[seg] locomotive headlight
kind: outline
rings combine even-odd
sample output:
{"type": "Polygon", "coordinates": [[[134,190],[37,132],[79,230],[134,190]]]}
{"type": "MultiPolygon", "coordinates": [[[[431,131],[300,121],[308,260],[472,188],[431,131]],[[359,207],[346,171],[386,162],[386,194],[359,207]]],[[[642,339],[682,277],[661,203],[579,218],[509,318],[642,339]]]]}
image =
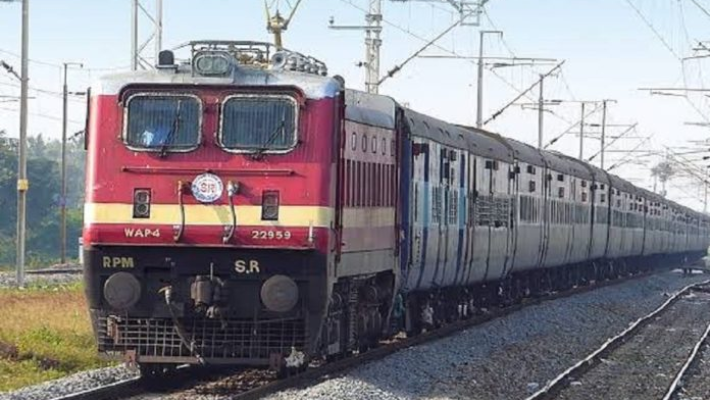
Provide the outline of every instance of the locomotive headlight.
{"type": "Polygon", "coordinates": [[[128,310],[136,304],[140,298],[141,294],[141,285],[137,278],[132,274],[125,272],[119,272],[110,276],[104,284],[104,297],[109,304],[115,309],[120,310],[128,310]]]}
{"type": "Polygon", "coordinates": [[[232,63],[229,55],[222,53],[202,53],[204,54],[197,55],[194,62],[194,68],[197,73],[204,76],[221,76],[228,75],[231,71],[232,63]]]}
{"type": "Polygon", "coordinates": [[[133,218],[141,218],[143,219],[150,218],[151,195],[151,191],[148,189],[135,189],[133,196],[133,218]]]}
{"type": "Polygon", "coordinates": [[[262,220],[269,221],[274,221],[278,220],[279,216],[280,195],[278,191],[265,191],[262,195],[262,220]]]}
{"type": "Polygon", "coordinates": [[[274,312],[285,312],[289,311],[295,307],[299,298],[299,290],[295,281],[287,276],[281,275],[277,275],[268,279],[262,286],[260,294],[262,302],[267,309],[274,312]]]}

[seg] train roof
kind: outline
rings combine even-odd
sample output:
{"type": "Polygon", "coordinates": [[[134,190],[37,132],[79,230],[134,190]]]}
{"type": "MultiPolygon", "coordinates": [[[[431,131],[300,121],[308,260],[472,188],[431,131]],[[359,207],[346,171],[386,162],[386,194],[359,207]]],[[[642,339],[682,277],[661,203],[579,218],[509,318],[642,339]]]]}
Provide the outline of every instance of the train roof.
{"type": "Polygon", "coordinates": [[[547,151],[543,151],[543,155],[548,162],[551,168],[562,173],[575,176],[589,180],[593,180],[593,176],[590,170],[586,168],[577,160],[557,152],[547,151]]]}
{"type": "Polygon", "coordinates": [[[521,161],[531,165],[542,167],[546,167],[547,165],[545,158],[540,150],[532,146],[520,141],[514,139],[506,138],[506,140],[513,150],[515,158],[521,161]]]}
{"type": "Polygon", "coordinates": [[[465,127],[454,125],[432,117],[427,116],[407,108],[404,108],[404,116],[409,126],[411,134],[416,137],[427,138],[439,143],[468,150],[473,154],[512,163],[513,159],[513,151],[504,138],[496,134],[465,127]]]}
{"type": "Polygon", "coordinates": [[[395,118],[396,102],[391,98],[386,96],[371,94],[357,90],[345,89],[345,101],[346,105],[345,114],[346,119],[368,125],[390,129],[395,129],[395,118]]]}
{"type": "Polygon", "coordinates": [[[272,71],[246,67],[236,68],[229,76],[217,77],[194,76],[189,68],[180,67],[176,70],[134,71],[115,73],[103,76],[92,84],[92,94],[107,95],[117,95],[127,86],[136,84],[147,85],[181,85],[186,86],[197,85],[266,86],[291,86],[299,88],[308,99],[334,98],[341,90],[341,83],[337,79],[289,71],[272,71]]]}
{"type": "Polygon", "coordinates": [[[638,188],[634,185],[626,180],[616,175],[608,174],[612,187],[627,193],[635,194],[639,193],[638,188]]]}
{"type": "Polygon", "coordinates": [[[171,51],[161,52],[158,64],[154,70],[133,71],[113,73],[102,76],[92,84],[92,94],[117,95],[128,85],[168,85],[173,86],[208,85],[257,87],[262,86],[290,86],[299,88],[308,99],[334,98],[344,88],[342,79],[327,76],[327,68],[324,63],[314,58],[292,51],[276,49],[272,44],[263,42],[203,40],[190,42],[178,47],[176,50],[189,49],[189,56],[180,62],[176,62],[175,53],[171,51]]]}

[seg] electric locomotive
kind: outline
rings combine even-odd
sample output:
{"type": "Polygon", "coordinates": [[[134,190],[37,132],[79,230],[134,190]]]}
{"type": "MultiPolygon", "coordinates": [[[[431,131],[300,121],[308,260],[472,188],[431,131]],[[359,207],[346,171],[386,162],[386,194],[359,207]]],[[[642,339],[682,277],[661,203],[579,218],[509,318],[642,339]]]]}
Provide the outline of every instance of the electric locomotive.
{"type": "Polygon", "coordinates": [[[187,44],[191,60],[177,63],[173,51],[162,52],[157,70],[114,74],[100,79],[91,89],[87,133],[88,150],[84,242],[86,292],[100,352],[121,356],[150,370],[180,363],[270,365],[277,367],[302,365],[305,354],[316,354],[332,289],[335,251],[342,237],[336,225],[343,215],[336,215],[339,132],[342,128],[343,100],[342,81],[327,76],[326,64],[295,52],[277,51],[266,42],[202,41],[187,44]]]}

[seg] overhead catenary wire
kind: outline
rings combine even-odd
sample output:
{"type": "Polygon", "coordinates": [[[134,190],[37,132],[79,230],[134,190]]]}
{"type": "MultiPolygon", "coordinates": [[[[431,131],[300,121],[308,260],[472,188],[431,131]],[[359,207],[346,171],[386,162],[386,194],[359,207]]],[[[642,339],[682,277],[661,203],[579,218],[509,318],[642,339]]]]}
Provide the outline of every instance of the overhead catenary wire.
{"type": "MultiPolygon", "coordinates": [[[[687,88],[687,77],[683,62],[684,62],[683,58],[678,54],[663,36],[649,20],[633,2],[632,0],[625,0],[626,3],[633,9],[636,14],[653,33],[659,41],[681,64],[681,70],[683,77],[683,83],[687,88]]],[[[702,111],[688,96],[684,96],[686,101],[705,122],[710,122],[710,120],[702,111]]]]}
{"type": "MultiPolygon", "coordinates": [[[[62,122],[62,118],[58,116],[48,114],[40,112],[28,112],[28,114],[34,116],[45,119],[62,122]]],[[[9,108],[5,107],[0,107],[0,111],[17,113],[20,111],[17,109],[9,108]]],[[[85,121],[71,119],[67,121],[73,124],[83,126],[85,123],[85,121]]]]}
{"type": "Polygon", "coordinates": [[[696,0],[690,0],[693,4],[701,10],[703,14],[710,18],[710,13],[707,8],[706,8],[702,5],[696,0]]]}
{"type": "MultiPolygon", "coordinates": [[[[131,66],[125,65],[127,66],[101,67],[86,68],[82,70],[84,73],[97,72],[119,71],[128,69],[131,66]]],[[[28,61],[33,64],[41,65],[55,68],[59,70],[63,68],[61,63],[56,63],[48,61],[35,59],[29,59],[28,61]]],[[[0,49],[0,54],[5,54],[13,57],[19,59],[21,58],[19,54],[5,49],[0,49]]]]}
{"type": "Polygon", "coordinates": [[[646,18],[638,7],[634,4],[632,0],[624,0],[635,12],[639,17],[655,35],[658,40],[665,46],[667,50],[673,54],[679,61],[681,58],[668,42],[665,39],[650,21],[646,18]]]}
{"type": "Polygon", "coordinates": [[[587,161],[593,161],[596,157],[600,155],[613,145],[615,143],[629,133],[635,130],[638,125],[638,123],[634,123],[633,125],[628,128],[620,134],[614,138],[601,149],[596,153],[587,159],[587,161]]]}
{"type": "MultiPolygon", "coordinates": [[[[413,38],[426,43],[430,40],[421,36],[414,32],[390,21],[384,18],[381,20],[386,25],[408,35],[413,38]]],[[[466,56],[456,51],[447,48],[434,42],[430,47],[436,48],[448,54],[462,59],[466,59],[466,56]]],[[[499,74],[492,70],[493,75],[516,92],[521,94],[522,90],[518,88],[499,74]]],[[[368,11],[351,0],[340,0],[341,2],[350,6],[366,14],[368,13],[368,11]]],[[[556,114],[552,114],[556,117],[569,124],[569,121],[556,114]]],[[[532,101],[536,100],[526,93],[524,97],[532,101]]],[[[467,61],[474,65],[476,62],[472,60],[467,61]]]]}
{"type": "MultiPolygon", "coordinates": [[[[555,137],[546,144],[542,149],[546,149],[556,143],[560,139],[567,134],[572,133],[572,129],[576,128],[578,126],[583,122],[581,120],[569,126],[565,131],[555,137]]],[[[597,105],[593,109],[584,115],[584,119],[585,119],[593,115],[603,107],[598,103],[594,103],[597,105]]]]}

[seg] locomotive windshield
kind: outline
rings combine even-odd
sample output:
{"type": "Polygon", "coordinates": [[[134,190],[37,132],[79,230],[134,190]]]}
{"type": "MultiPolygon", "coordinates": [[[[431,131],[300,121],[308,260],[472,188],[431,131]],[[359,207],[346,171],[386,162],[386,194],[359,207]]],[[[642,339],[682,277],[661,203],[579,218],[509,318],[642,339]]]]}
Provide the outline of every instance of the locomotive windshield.
{"type": "Polygon", "coordinates": [[[128,146],[132,148],[163,152],[170,151],[186,151],[196,148],[199,143],[201,106],[197,98],[186,96],[169,96],[139,95],[131,98],[128,103],[127,124],[125,140],[128,146]]]}
{"type": "Polygon", "coordinates": [[[222,121],[222,127],[220,140],[223,147],[229,150],[263,152],[285,152],[296,145],[296,122],[297,116],[295,99],[287,96],[271,96],[239,95],[228,98],[223,104],[222,121]]]}

